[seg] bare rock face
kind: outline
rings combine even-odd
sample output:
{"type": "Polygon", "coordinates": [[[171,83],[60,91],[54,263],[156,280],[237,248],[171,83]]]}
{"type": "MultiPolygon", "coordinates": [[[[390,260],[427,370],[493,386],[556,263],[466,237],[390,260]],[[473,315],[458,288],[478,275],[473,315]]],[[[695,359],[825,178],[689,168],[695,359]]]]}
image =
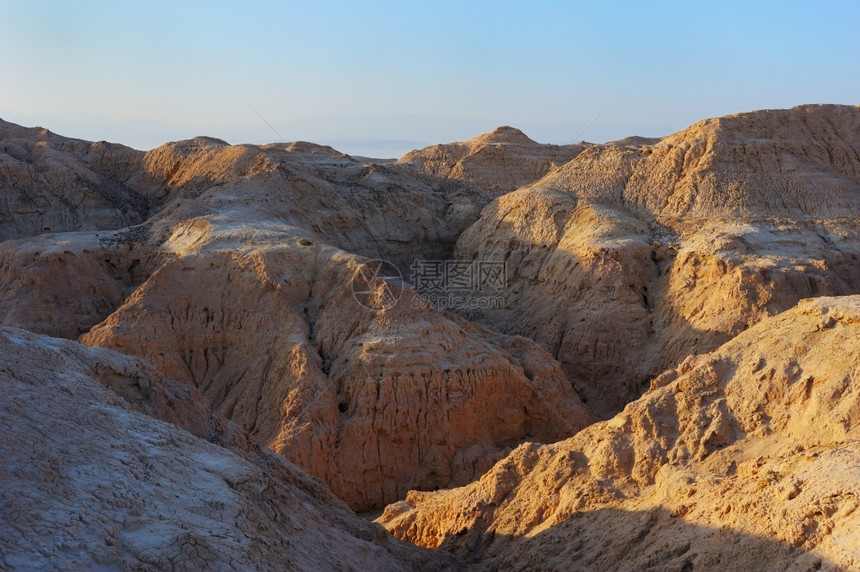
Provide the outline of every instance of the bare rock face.
{"type": "Polygon", "coordinates": [[[588,144],[581,144],[560,146],[539,144],[527,137],[522,131],[504,125],[491,132],[464,142],[435,145],[406,154],[398,163],[438,177],[464,181],[497,191],[508,192],[539,179],[557,167],[566,163],[578,155],[588,144]]]}
{"type": "Polygon", "coordinates": [[[513,128],[412,152],[396,163],[357,159],[316,144],[235,145],[204,136],[143,152],[112,144],[80,141],[0,121],[0,324],[82,341],[86,346],[0,328],[0,380],[11,388],[0,407],[7,433],[0,469],[2,568],[40,561],[48,568],[138,567],[244,568],[279,556],[278,568],[434,569],[452,563],[379,537],[379,529],[354,519],[348,511],[388,507],[381,520],[394,534],[417,544],[444,548],[487,569],[858,568],[857,529],[857,352],[860,281],[860,106],[805,106],[705,120],[664,139],[631,138],[602,145],[541,146],[513,128]],[[456,315],[434,308],[403,280],[414,261],[504,262],[503,304],[461,308],[456,315]],[[372,258],[391,262],[402,274],[375,275],[372,258]],[[198,437],[155,421],[168,421],[198,437]]]}
{"type": "MultiPolygon", "coordinates": [[[[454,317],[442,315],[433,310],[415,311],[408,302],[415,293],[408,291],[400,304],[380,314],[362,316],[346,335],[348,305],[342,300],[324,309],[315,325],[330,384],[338,388],[338,409],[342,412],[336,436],[334,474],[327,480],[335,491],[350,501],[355,495],[347,491],[365,491],[357,506],[378,506],[380,499],[403,498],[410,482],[426,490],[470,482],[486,471],[515,444],[527,438],[549,443],[554,435],[571,435],[593,421],[554,360],[530,340],[490,334],[454,317]]],[[[290,434],[291,449],[302,442],[290,434]]]]}
{"type": "Polygon", "coordinates": [[[651,334],[651,315],[643,300],[644,288],[659,275],[652,259],[647,226],[623,212],[597,207],[576,207],[576,202],[564,193],[542,190],[520,190],[502,197],[485,208],[481,219],[461,236],[454,258],[469,260],[504,261],[508,275],[508,288],[504,291],[505,303],[501,308],[472,309],[465,312],[465,316],[499,331],[519,334],[533,339],[557,357],[579,393],[597,415],[605,415],[614,407],[620,407],[636,394],[637,370],[642,366],[644,350],[641,345],[651,334]]]}
{"type": "Polygon", "coordinates": [[[592,146],[542,181],[541,186],[566,190],[582,200],[588,199],[625,206],[669,226],[693,219],[728,219],[761,217],[840,218],[856,214],[860,200],[857,195],[860,173],[856,149],[860,146],[860,106],[811,105],[785,110],[766,110],[704,120],[653,144],[592,146]]]}
{"type": "Polygon", "coordinates": [[[140,359],[101,348],[93,348],[74,342],[38,335],[19,329],[3,327],[0,331],[4,336],[0,342],[4,349],[4,371],[37,384],[57,374],[56,371],[70,371],[97,382],[125,401],[125,406],[143,414],[172,424],[196,436],[222,445],[245,458],[253,448],[253,443],[238,425],[216,414],[209,403],[193,386],[162,375],[148,363],[140,359]],[[32,371],[25,369],[34,363],[32,371]]]}
{"type": "Polygon", "coordinates": [[[4,293],[0,301],[0,325],[24,328],[42,334],[74,339],[104,319],[120,306],[131,292],[144,281],[150,271],[152,250],[144,243],[132,237],[146,233],[139,227],[122,231],[97,233],[83,232],[50,234],[0,242],[0,292],[4,293]]]}
{"type": "MultiPolygon", "coordinates": [[[[450,558],[394,541],[377,526],[355,517],[324,486],[284,460],[263,452],[249,455],[252,461],[132,409],[130,403],[146,404],[152,413],[164,387],[149,366],[126,356],[3,327],[0,331],[0,385],[3,389],[0,482],[0,567],[12,569],[77,569],[120,568],[146,570],[256,569],[433,570],[454,569],[450,558]],[[127,402],[99,383],[108,380],[112,387],[146,391],[148,398],[126,392],[127,402]]],[[[184,410],[172,403],[163,412],[184,410]]],[[[198,416],[192,409],[186,422],[198,416]]]]}
{"type": "Polygon", "coordinates": [[[649,379],[691,354],[710,351],[766,316],[787,310],[803,297],[860,293],[860,229],[855,225],[860,209],[860,107],[810,106],[790,110],[758,112],[705,121],[657,142],[592,146],[539,181],[496,199],[483,210],[480,219],[460,236],[453,257],[459,260],[505,261],[509,283],[503,308],[469,309],[464,316],[494,330],[533,338],[557,358],[587,405],[600,417],[609,417],[640,393],[649,379]]]}
{"type": "Polygon", "coordinates": [[[525,438],[547,442],[572,434],[593,421],[554,360],[530,340],[494,334],[431,308],[417,306],[414,291],[406,287],[396,305],[375,310],[361,306],[351,286],[363,260],[298,237],[289,240],[277,233],[268,238],[248,227],[225,229],[199,218],[193,225],[182,225],[164,246],[182,256],[161,266],[119,309],[81,338],[85,344],[108,347],[145,358],[165,375],[193,384],[228,418],[241,425],[256,438],[322,479],[355,510],[372,509],[401,498],[410,488],[430,489],[470,482],[525,438]]]}
{"type": "Polygon", "coordinates": [[[410,488],[433,488],[469,482],[523,440],[551,441],[571,434],[593,421],[555,362],[530,341],[493,334],[430,308],[412,308],[412,290],[399,307],[376,314],[359,306],[349,287],[363,260],[344,250],[382,257],[405,269],[416,259],[446,257],[461,230],[476,217],[490,195],[455,182],[440,181],[403,167],[365,164],[328,148],[307,143],[240,147],[205,137],[165,145],[144,154],[128,151],[138,167],[110,166],[109,158],[94,156],[88,143],[24,131],[32,137],[46,137],[46,147],[120,180],[130,192],[147,197],[154,213],[145,223],[124,229],[93,232],[78,223],[75,233],[56,233],[1,243],[0,258],[8,270],[0,280],[0,323],[71,338],[146,358],[165,376],[194,385],[225,416],[322,479],[357,510],[380,507],[399,498],[410,488]],[[414,351],[403,352],[407,340],[417,340],[414,351]]]}
{"type": "Polygon", "coordinates": [[[778,316],[765,319],[708,355],[693,356],[654,379],[650,391],[610,420],[595,424],[567,440],[551,445],[522,445],[475,483],[460,489],[430,493],[410,492],[405,501],[390,506],[379,520],[395,535],[421,545],[444,548],[491,569],[558,568],[643,569],[649,567],[747,569],[762,566],[783,569],[825,568],[852,569],[860,565],[860,545],[855,534],[860,522],[860,473],[856,470],[860,459],[860,369],[855,356],[860,352],[860,296],[806,300],[778,316]]]}
{"type": "Polygon", "coordinates": [[[149,176],[164,182],[168,192],[164,207],[151,218],[154,238],[166,241],[178,223],[220,211],[223,219],[258,225],[292,226],[292,232],[315,242],[323,242],[352,253],[388,261],[406,270],[415,259],[435,259],[448,257],[460,232],[477,219],[481,208],[494,197],[490,193],[453,181],[441,181],[402,167],[362,162],[328,148],[308,143],[257,146],[228,144],[208,137],[168,144],[147,153],[144,160],[149,176]]]}
{"type": "Polygon", "coordinates": [[[103,142],[90,143],[58,136],[45,129],[28,129],[0,120],[0,227],[0,240],[30,236],[48,232],[119,229],[145,220],[150,208],[150,198],[125,184],[128,177],[139,169],[143,153],[123,146],[103,142]]]}
{"type": "Polygon", "coordinates": [[[720,222],[704,224],[701,232],[680,242],[673,262],[651,287],[655,331],[654,342],[655,367],[677,364],[687,353],[703,353],[724,342],[766,317],[774,315],[793,307],[801,298],[853,294],[860,292],[860,235],[855,220],[846,218],[793,223],[786,220],[770,220],[751,222],[720,222]]]}

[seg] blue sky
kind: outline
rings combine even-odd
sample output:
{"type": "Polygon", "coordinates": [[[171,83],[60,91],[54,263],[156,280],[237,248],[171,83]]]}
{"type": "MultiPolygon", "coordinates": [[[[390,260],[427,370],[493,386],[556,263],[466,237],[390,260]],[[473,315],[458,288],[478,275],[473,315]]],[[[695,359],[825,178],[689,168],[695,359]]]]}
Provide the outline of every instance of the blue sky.
{"type": "Polygon", "coordinates": [[[540,142],[604,141],[629,135],[664,136],[702,118],[755,109],[789,107],[804,103],[860,104],[860,3],[854,1],[792,2],[446,2],[159,2],[18,2],[0,1],[0,118],[28,125],[42,125],[60,133],[92,140],[114,140],[145,150],[165,141],[205,134],[237,143],[303,139],[326,143],[353,154],[392,156],[427,143],[464,139],[503,124],[515,125],[540,142]]]}

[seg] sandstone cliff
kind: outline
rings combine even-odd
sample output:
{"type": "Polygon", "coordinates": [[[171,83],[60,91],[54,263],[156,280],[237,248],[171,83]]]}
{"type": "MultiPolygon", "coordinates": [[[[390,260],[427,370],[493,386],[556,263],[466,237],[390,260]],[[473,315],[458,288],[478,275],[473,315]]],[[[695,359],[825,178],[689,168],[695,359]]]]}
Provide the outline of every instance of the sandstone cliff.
{"type": "Polygon", "coordinates": [[[854,569],[860,566],[860,544],[855,533],[860,525],[860,480],[857,469],[860,452],[860,371],[856,357],[860,351],[860,296],[806,300],[795,308],[759,323],[712,353],[690,358],[655,379],[649,391],[610,420],[595,424],[567,440],[550,445],[523,444],[478,481],[464,488],[432,493],[411,492],[404,501],[390,506],[379,520],[397,536],[425,546],[443,547],[467,559],[477,559],[486,569],[645,569],[655,565],[663,569],[821,569],[854,569]]]}
{"type": "Polygon", "coordinates": [[[504,308],[468,310],[464,315],[494,330],[526,336],[539,342],[557,358],[588,406],[600,417],[610,416],[638,394],[650,378],[689,355],[712,350],[762,318],[786,310],[803,297],[860,293],[860,151],[860,107],[810,106],[789,110],[757,112],[704,121],[655,143],[595,145],[535,183],[496,199],[484,209],[479,220],[461,235],[454,253],[455,259],[505,261],[509,280],[504,308]]]}
{"type": "Polygon", "coordinates": [[[270,235],[249,226],[222,226],[199,218],[191,225],[181,225],[164,246],[180,257],[163,265],[102,323],[80,338],[86,344],[108,347],[145,358],[166,375],[195,385],[216,407],[218,411],[325,482],[355,509],[370,509],[401,498],[409,488],[430,489],[469,482],[525,438],[550,442],[574,433],[592,421],[553,358],[527,339],[496,335],[428,307],[413,307],[414,291],[406,287],[397,305],[372,311],[359,305],[350,287],[363,259],[269,228],[270,235]]]}
{"type": "MultiPolygon", "coordinates": [[[[0,323],[126,353],[7,331],[5,372],[54,396],[29,416],[33,391],[1,412],[18,425],[3,451],[23,450],[41,415],[80,444],[37,465],[50,483],[59,482],[52,467],[79,464],[78,450],[114,468],[119,439],[104,428],[129,425],[136,453],[165,463],[159,481],[190,491],[172,512],[165,497],[130,465],[105,475],[95,499],[125,497],[127,482],[153,496],[153,511],[133,518],[171,518],[191,539],[141,547],[136,533],[100,552],[97,525],[69,532],[67,493],[90,488],[73,478],[67,488],[25,490],[30,473],[0,473],[32,502],[25,525],[8,518],[12,565],[37,557],[40,533],[65,538],[83,531],[83,552],[71,552],[72,541],[50,546],[58,566],[93,567],[103,560],[163,568],[189,550],[194,563],[246,562],[285,551],[284,530],[300,530],[327,542],[295,553],[291,566],[339,567],[340,543],[363,556],[350,561],[355,568],[443,567],[451,564],[376,537],[323,486],[282,459],[286,457],[323,481],[354,510],[390,506],[382,521],[402,539],[447,549],[486,568],[820,568],[858,566],[853,501],[857,493],[856,298],[799,300],[860,293],[860,106],[807,106],[706,120],[663,139],[632,138],[601,145],[543,146],[507,126],[469,141],[420,149],[393,163],[356,159],[315,143],[233,145],[207,136],[171,143],[145,153],[114,144],[80,141],[0,122],[0,323]],[[504,262],[503,305],[438,310],[407,282],[413,261],[504,262]],[[202,520],[222,509],[195,505],[209,483],[211,454],[252,488],[227,485],[234,528],[204,534],[202,520]],[[71,381],[86,388],[73,406],[112,414],[95,428],[57,406],[71,381]],[[153,416],[228,448],[215,453],[189,435],[149,438],[153,416]],[[401,271],[375,277],[372,259],[385,259],[401,271]],[[240,539],[262,522],[262,545],[240,539]],[[465,489],[433,493],[407,492],[465,485],[465,489]]],[[[65,441],[52,434],[45,447],[58,450],[65,441]]],[[[104,501],[110,515],[126,506],[104,501]]]]}

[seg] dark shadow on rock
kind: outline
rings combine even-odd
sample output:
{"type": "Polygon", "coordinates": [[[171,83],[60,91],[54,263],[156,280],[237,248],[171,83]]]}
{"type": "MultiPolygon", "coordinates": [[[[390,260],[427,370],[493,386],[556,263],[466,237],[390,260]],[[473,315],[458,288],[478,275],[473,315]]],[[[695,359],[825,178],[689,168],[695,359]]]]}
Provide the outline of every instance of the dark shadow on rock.
{"type": "MultiPolygon", "coordinates": [[[[692,354],[703,354],[714,350],[764,317],[786,311],[805,297],[860,294],[860,271],[855,244],[846,238],[836,245],[833,238],[851,236],[850,225],[842,221],[807,221],[798,226],[748,218],[744,222],[757,227],[761,242],[753,248],[740,233],[720,235],[725,245],[711,250],[688,245],[681,255],[681,232],[658,224],[651,216],[609,201],[577,198],[573,193],[539,188],[520,188],[483,209],[480,219],[462,233],[454,253],[455,263],[505,262],[507,280],[503,305],[451,307],[454,312],[489,329],[534,340],[557,359],[580,397],[598,418],[609,418],[645,391],[650,380],[692,354]]],[[[486,293],[476,291],[472,296],[479,298],[486,293]]]]}
{"type": "Polygon", "coordinates": [[[797,570],[842,569],[818,556],[775,539],[743,533],[735,530],[715,528],[689,523],[661,508],[644,511],[629,511],[612,508],[574,513],[562,522],[532,536],[514,537],[472,530],[445,540],[440,548],[454,553],[465,565],[480,570],[531,570],[624,571],[642,570],[667,572],[710,571],[797,570]]]}

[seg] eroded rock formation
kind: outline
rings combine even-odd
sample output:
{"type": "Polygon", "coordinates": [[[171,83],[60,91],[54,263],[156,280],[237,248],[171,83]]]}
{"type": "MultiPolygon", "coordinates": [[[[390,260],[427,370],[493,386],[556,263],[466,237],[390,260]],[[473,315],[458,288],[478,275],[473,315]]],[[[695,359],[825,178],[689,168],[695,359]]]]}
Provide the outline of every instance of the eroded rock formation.
{"type": "Polygon", "coordinates": [[[587,147],[586,143],[561,146],[538,144],[519,130],[508,126],[504,126],[465,142],[435,145],[408,153],[398,161],[398,165],[405,165],[437,177],[468,182],[480,187],[493,189],[498,192],[508,192],[537,180],[556,168],[570,161],[587,147]]]}
{"type": "Polygon", "coordinates": [[[588,406],[599,416],[608,418],[639,393],[649,379],[690,354],[710,351],[762,318],[786,310],[803,297],[860,293],[860,153],[860,107],[807,106],[790,110],[756,112],[704,121],[655,143],[594,145],[536,182],[496,199],[484,209],[479,220],[461,235],[454,253],[456,259],[506,261],[509,282],[504,308],[472,309],[463,315],[497,331],[522,335],[538,341],[558,359],[588,406]]]}
{"type": "Polygon", "coordinates": [[[0,350],[2,354],[0,420],[4,429],[0,442],[0,500],[0,566],[10,569],[75,569],[116,568],[197,570],[204,569],[326,569],[365,570],[455,569],[451,558],[395,541],[378,526],[354,516],[326,487],[281,458],[246,443],[232,444],[233,452],[145,414],[140,411],[179,422],[192,430],[206,425],[209,441],[228,440],[189,387],[165,380],[141,361],[106,350],[0,327],[0,350]]]}
{"type": "Polygon", "coordinates": [[[860,296],[805,300],[792,309],[761,322],[709,354],[690,357],[653,380],[650,390],[613,419],[595,424],[567,440],[550,445],[523,444],[478,481],[464,488],[432,493],[410,492],[405,501],[389,506],[379,521],[397,536],[424,546],[442,547],[465,558],[479,560],[487,569],[560,568],[643,569],[655,565],[667,568],[778,568],[833,567],[850,570],[860,565],[860,542],[855,534],[860,522],[860,481],[856,466],[860,455],[860,296]]]}
{"type": "MultiPolygon", "coordinates": [[[[350,286],[363,261],[336,249],[296,239],[285,245],[277,234],[269,245],[258,231],[245,251],[221,246],[243,240],[249,230],[232,231],[233,242],[200,220],[196,248],[163,265],[105,321],[80,338],[86,344],[108,347],[145,358],[167,376],[193,384],[228,418],[242,425],[256,438],[325,481],[355,509],[370,509],[402,497],[409,488],[430,489],[468,482],[487,469],[513,446],[526,438],[548,442],[573,433],[590,423],[592,418],[553,359],[530,340],[492,334],[453,316],[446,316],[431,308],[413,308],[414,292],[407,287],[396,306],[372,311],[359,305],[350,286]]],[[[173,236],[167,245],[186,240],[173,236]]]]}
{"type": "Polygon", "coordinates": [[[0,181],[3,191],[0,201],[0,241],[51,232],[122,228],[145,220],[156,197],[145,183],[146,176],[142,166],[143,153],[120,145],[103,142],[93,143],[62,137],[42,128],[25,128],[0,120],[0,181]]]}
{"type": "Polygon", "coordinates": [[[9,329],[0,331],[0,375],[13,397],[0,408],[9,428],[0,473],[10,509],[2,514],[9,549],[2,552],[11,568],[28,560],[78,568],[113,563],[164,568],[188,557],[195,568],[289,555],[286,566],[340,568],[346,553],[353,568],[444,568],[453,562],[380,537],[378,528],[354,519],[338,497],[358,511],[390,505],[381,519],[395,535],[424,546],[441,547],[484,568],[799,568],[857,567],[857,352],[860,279],[860,106],[805,106],[705,120],[664,139],[631,138],[603,145],[543,146],[507,126],[469,141],[419,149],[395,163],[358,159],[312,143],[237,145],[206,137],[170,143],[146,153],[0,122],[0,324],[80,341],[90,347],[9,329]],[[432,306],[410,284],[412,263],[504,264],[500,305],[463,305],[450,313],[432,306]],[[327,541],[309,548],[292,541],[304,535],[327,541]],[[205,530],[203,524],[228,513],[236,517],[205,530]],[[102,515],[98,520],[79,520],[80,510],[102,515]],[[86,457],[109,469],[96,476],[86,457]],[[171,498],[158,484],[186,492],[171,498]],[[322,480],[337,496],[283,457],[322,480]]]}
{"type": "MultiPolygon", "coordinates": [[[[414,309],[411,289],[398,307],[377,314],[362,307],[351,294],[350,284],[364,260],[353,253],[384,258],[407,270],[414,259],[447,257],[459,232],[475,218],[494,192],[426,176],[410,168],[362,163],[329,148],[307,143],[260,146],[236,146],[204,137],[165,145],[145,154],[127,151],[140,166],[122,179],[129,191],[151,198],[152,216],[134,227],[94,230],[82,223],[61,233],[4,242],[1,254],[9,271],[3,281],[5,310],[1,323],[52,335],[67,336],[146,358],[164,375],[193,384],[226,416],[330,485],[356,510],[380,507],[399,498],[410,488],[433,488],[469,482],[523,439],[551,441],[581,429],[593,420],[555,363],[530,341],[491,334],[432,308],[414,309]],[[420,340],[410,352],[404,351],[408,340],[420,340]]],[[[51,153],[69,154],[86,165],[95,164],[85,143],[37,132],[51,153]]]]}

